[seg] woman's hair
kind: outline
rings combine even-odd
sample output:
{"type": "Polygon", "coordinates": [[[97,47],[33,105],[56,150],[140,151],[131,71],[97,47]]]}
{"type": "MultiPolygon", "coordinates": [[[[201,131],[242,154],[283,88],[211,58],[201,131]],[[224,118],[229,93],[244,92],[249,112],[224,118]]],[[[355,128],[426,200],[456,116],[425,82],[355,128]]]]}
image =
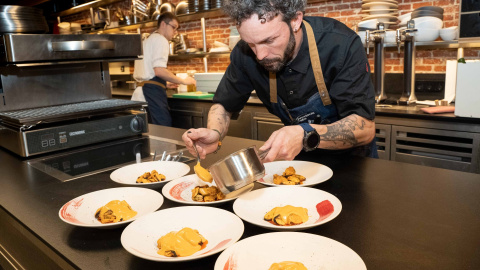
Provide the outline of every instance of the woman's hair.
{"type": "Polygon", "coordinates": [[[164,12],[159,16],[157,24],[157,28],[160,27],[161,22],[163,21],[167,24],[171,22],[172,20],[176,20],[178,23],[178,19],[176,15],[175,15],[171,12],[164,12]]]}
{"type": "Polygon", "coordinates": [[[283,16],[283,21],[288,22],[295,18],[297,11],[305,12],[306,0],[223,0],[222,7],[224,13],[231,17],[239,26],[244,21],[250,18],[254,14],[258,14],[258,17],[262,20],[270,20],[280,14],[283,16]]]}

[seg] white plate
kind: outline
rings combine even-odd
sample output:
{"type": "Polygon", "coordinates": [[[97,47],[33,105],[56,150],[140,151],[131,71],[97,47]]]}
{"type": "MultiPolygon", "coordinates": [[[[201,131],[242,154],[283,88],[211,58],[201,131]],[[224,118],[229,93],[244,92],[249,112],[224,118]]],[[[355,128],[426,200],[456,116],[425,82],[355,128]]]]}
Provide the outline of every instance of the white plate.
{"type": "Polygon", "coordinates": [[[268,269],[274,262],[290,261],[294,261],[303,263],[307,269],[318,269],[341,270],[345,269],[354,270],[363,270],[367,269],[365,264],[359,255],[349,247],[335,240],[314,234],[295,232],[274,232],[253,236],[240,241],[220,254],[216,261],[214,270],[253,270],[268,269]]]}
{"type": "Polygon", "coordinates": [[[287,186],[285,185],[277,185],[273,183],[273,175],[275,174],[282,175],[286,168],[293,166],[297,174],[301,175],[307,178],[302,185],[296,185],[305,187],[312,186],[326,181],[332,177],[333,171],[328,167],[322,164],[304,161],[275,161],[273,162],[265,163],[265,175],[262,179],[256,180],[260,183],[269,186],[287,186]]]}
{"type": "MultiPolygon", "coordinates": [[[[369,13],[371,15],[379,15],[383,14],[390,15],[394,15],[392,14],[398,15],[398,10],[396,9],[381,9],[379,10],[362,10],[362,13],[369,13]]],[[[364,16],[366,15],[361,15],[364,16]]]]}
{"type": "Polygon", "coordinates": [[[341,202],[333,195],[321,190],[305,187],[283,187],[276,187],[264,188],[252,191],[241,196],[234,202],[233,207],[234,212],[242,219],[250,223],[269,229],[281,231],[295,231],[308,229],[325,223],[335,218],[341,212],[342,206],[341,202]],[[264,215],[275,207],[285,206],[290,205],[297,207],[305,207],[308,211],[309,219],[304,223],[298,225],[284,226],[278,226],[264,220],[264,215]]]}
{"type": "Polygon", "coordinates": [[[58,213],[61,220],[69,224],[82,227],[107,228],[115,228],[131,222],[140,217],[153,212],[160,208],[164,200],[162,195],[158,192],[150,189],[133,187],[120,187],[96,191],[83,195],[71,200],[62,206],[58,213]],[[125,200],[137,214],[136,216],[129,220],[113,223],[102,224],[95,218],[95,214],[98,209],[113,200],[125,200]]]}
{"type": "Polygon", "coordinates": [[[363,0],[362,3],[362,4],[374,2],[386,2],[394,4],[398,4],[398,1],[394,0],[363,0]]]}
{"type": "Polygon", "coordinates": [[[118,169],[114,171],[110,174],[110,178],[114,181],[121,184],[145,187],[153,188],[172,180],[183,176],[190,172],[190,167],[184,163],[180,162],[168,161],[150,161],[152,162],[147,162],[132,164],[118,169]],[[166,175],[166,179],[164,181],[151,183],[136,183],[137,178],[147,172],[151,172],[152,170],[156,170],[160,174],[166,175]]]}
{"type": "MultiPolygon", "coordinates": [[[[233,200],[237,198],[238,196],[218,201],[208,202],[198,202],[192,200],[192,189],[197,186],[202,186],[207,185],[212,186],[216,186],[215,182],[207,183],[199,179],[196,174],[191,174],[169,182],[163,187],[162,192],[165,197],[171,200],[182,204],[197,205],[208,205],[219,204],[233,200]]],[[[253,184],[250,189],[247,192],[254,188],[253,184]]]]}
{"type": "Polygon", "coordinates": [[[398,9],[398,4],[387,2],[370,2],[368,3],[362,4],[362,6],[361,6],[363,10],[366,9],[374,10],[376,9],[380,9],[393,8],[398,9]]]}
{"type": "Polygon", "coordinates": [[[379,22],[395,22],[398,20],[397,17],[397,16],[386,14],[382,15],[362,15],[362,20],[378,19],[379,22]]]}
{"type": "Polygon", "coordinates": [[[216,254],[232,245],[241,238],[244,230],[243,222],[235,215],[228,211],[216,208],[203,206],[183,206],[161,210],[136,220],[126,227],[121,236],[121,242],[124,248],[130,253],[141,258],[154,261],[173,262],[193,260],[216,254]],[[158,254],[157,240],[161,237],[173,231],[178,231],[185,227],[196,229],[204,237],[208,240],[207,247],[190,256],[184,257],[171,257],[163,256],[158,254]]]}

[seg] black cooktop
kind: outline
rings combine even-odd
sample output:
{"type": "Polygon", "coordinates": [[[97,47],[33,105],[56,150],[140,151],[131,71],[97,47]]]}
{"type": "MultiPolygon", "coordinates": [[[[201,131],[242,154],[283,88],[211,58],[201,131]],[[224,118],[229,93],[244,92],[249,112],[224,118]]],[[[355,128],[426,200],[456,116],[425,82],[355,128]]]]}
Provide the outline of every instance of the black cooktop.
{"type": "MultiPolygon", "coordinates": [[[[184,151],[186,155],[187,150],[181,141],[170,140],[152,136],[143,136],[119,140],[112,142],[99,144],[71,151],[53,155],[43,156],[43,157],[26,161],[32,167],[50,175],[63,182],[72,180],[114,169],[137,162],[138,156],[141,162],[152,161],[156,151],[156,160],[160,159],[164,151],[173,157],[184,151]]],[[[189,162],[195,160],[188,156],[182,155],[180,162],[189,162]]]]}

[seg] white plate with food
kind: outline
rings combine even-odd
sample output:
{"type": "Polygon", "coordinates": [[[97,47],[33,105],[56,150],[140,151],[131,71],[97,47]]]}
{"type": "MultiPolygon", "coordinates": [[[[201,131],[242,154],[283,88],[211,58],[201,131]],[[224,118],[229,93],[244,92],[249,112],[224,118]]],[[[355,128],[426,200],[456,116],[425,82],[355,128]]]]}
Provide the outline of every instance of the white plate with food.
{"type": "Polygon", "coordinates": [[[234,212],[243,220],[252,224],[269,229],[281,231],[295,231],[308,229],[323,224],[332,220],[341,213],[342,205],[338,198],[327,192],[313,188],[296,186],[294,187],[273,187],[258,189],[242,195],[234,202],[233,207],[234,212]]]}
{"type": "Polygon", "coordinates": [[[136,220],[126,227],[121,236],[121,242],[123,247],[130,253],[141,258],[154,261],[171,262],[194,260],[209,256],[218,253],[231,246],[240,239],[244,231],[244,225],[240,218],[228,211],[212,207],[202,206],[184,206],[161,210],[136,220]]]}
{"type": "Polygon", "coordinates": [[[131,222],[140,217],[158,210],[162,205],[164,200],[162,195],[158,192],[150,189],[135,187],[121,187],[101,190],[85,194],[71,200],[62,206],[59,211],[59,216],[61,220],[69,224],[82,227],[103,228],[115,228],[131,222]]]}
{"type": "MultiPolygon", "coordinates": [[[[215,182],[209,183],[200,180],[196,174],[191,174],[171,181],[163,187],[162,192],[165,197],[171,200],[182,204],[195,205],[206,205],[219,204],[236,199],[240,194],[234,197],[226,198],[216,186],[215,182]]],[[[252,185],[244,192],[248,192],[253,189],[253,185],[252,185]]]]}
{"type": "Polygon", "coordinates": [[[121,184],[135,186],[154,188],[167,182],[182,177],[190,172],[190,168],[186,163],[171,161],[152,161],[150,162],[145,162],[128,165],[114,171],[110,174],[110,178],[114,181],[121,184]],[[153,173],[155,170],[157,174],[153,173]]]}
{"type": "MultiPolygon", "coordinates": [[[[277,161],[266,163],[264,164],[265,168],[265,176],[261,179],[256,181],[260,183],[269,186],[287,186],[285,182],[275,181],[274,183],[274,175],[282,176],[286,172],[287,168],[291,167],[295,170],[295,174],[305,177],[305,180],[299,184],[295,183],[295,186],[301,186],[306,187],[315,185],[326,181],[332,177],[333,171],[328,167],[322,164],[312,162],[302,161],[294,161],[277,161]],[[274,184],[279,183],[281,184],[274,184]]],[[[290,181],[288,184],[292,184],[290,181]]]]}
{"type": "Polygon", "coordinates": [[[339,242],[329,238],[313,234],[297,232],[275,232],[257,235],[241,240],[221,253],[217,259],[215,265],[214,270],[241,270],[246,269],[250,270],[265,269],[269,269],[275,263],[281,263],[286,261],[300,263],[308,269],[338,269],[363,270],[367,269],[365,264],[361,257],[353,250],[347,246],[339,242]]]}

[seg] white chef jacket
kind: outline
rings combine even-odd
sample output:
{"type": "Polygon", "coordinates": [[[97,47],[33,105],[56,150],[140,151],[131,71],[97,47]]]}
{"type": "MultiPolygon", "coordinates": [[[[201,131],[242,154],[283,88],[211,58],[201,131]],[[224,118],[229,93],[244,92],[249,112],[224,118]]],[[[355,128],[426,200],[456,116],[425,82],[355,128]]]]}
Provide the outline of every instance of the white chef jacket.
{"type": "Polygon", "coordinates": [[[167,39],[162,35],[154,31],[147,39],[143,41],[143,60],[135,60],[134,77],[135,80],[140,82],[145,81],[152,79],[155,75],[154,68],[157,67],[161,67],[166,68],[168,60],[169,52],[169,43],[167,39]]]}

